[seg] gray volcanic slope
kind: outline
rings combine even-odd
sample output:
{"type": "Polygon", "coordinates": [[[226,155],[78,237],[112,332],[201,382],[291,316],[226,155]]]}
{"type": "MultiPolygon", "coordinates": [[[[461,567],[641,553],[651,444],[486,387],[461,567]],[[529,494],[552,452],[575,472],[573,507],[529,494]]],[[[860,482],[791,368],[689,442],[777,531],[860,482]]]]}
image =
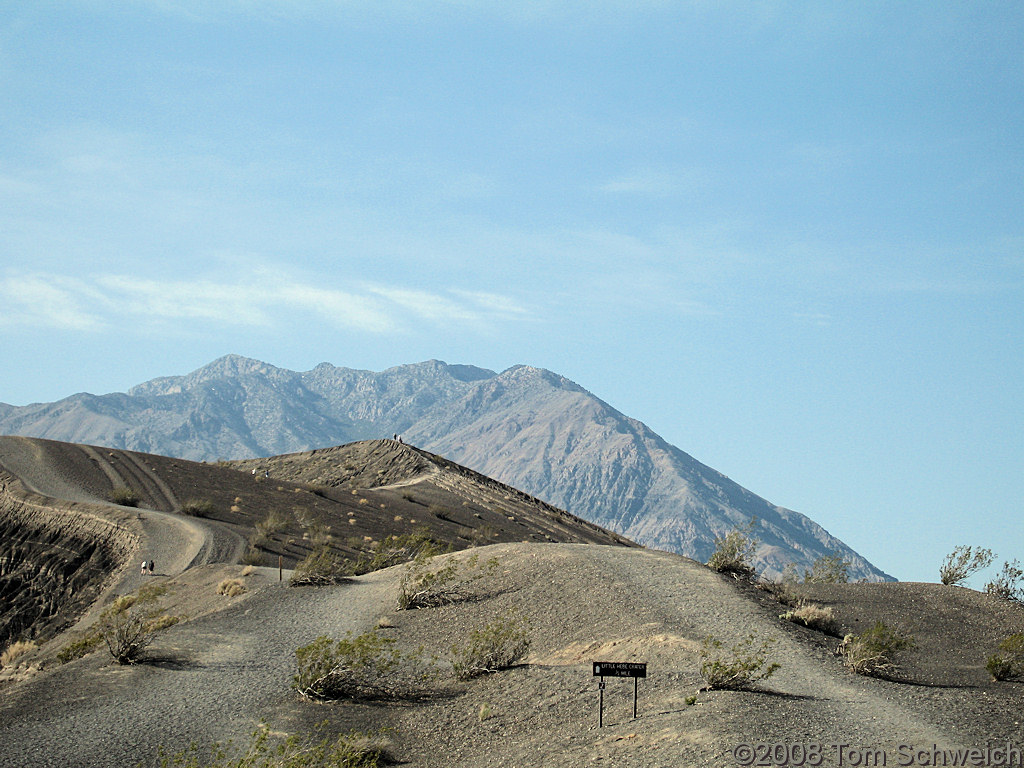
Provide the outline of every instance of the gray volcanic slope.
{"type": "Polygon", "coordinates": [[[308,372],[294,372],[231,354],[185,376],[162,377],[134,387],[128,392],[103,395],[77,394],[57,402],[17,407],[0,404],[0,432],[121,448],[198,460],[270,456],[394,434],[646,545],[706,561],[716,537],[756,516],[760,546],[756,558],[759,571],[777,577],[788,562],[806,566],[822,555],[838,553],[851,562],[850,577],[874,580],[890,578],[807,517],[767,502],[662,439],[643,424],[625,416],[578,385],[550,371],[520,365],[499,373],[479,368],[432,361],[375,372],[346,369],[323,363],[308,372]]]}

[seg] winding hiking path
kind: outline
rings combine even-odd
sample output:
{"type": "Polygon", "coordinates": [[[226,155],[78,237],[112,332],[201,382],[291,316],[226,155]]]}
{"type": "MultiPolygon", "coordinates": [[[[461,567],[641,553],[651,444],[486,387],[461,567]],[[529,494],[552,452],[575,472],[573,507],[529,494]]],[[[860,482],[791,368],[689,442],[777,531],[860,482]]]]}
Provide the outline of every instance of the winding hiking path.
{"type": "MultiPolygon", "coordinates": [[[[121,486],[136,489],[151,500],[155,509],[120,508],[135,513],[141,526],[141,541],[137,562],[152,559],[157,565],[157,572],[164,575],[176,575],[191,567],[212,562],[237,562],[245,548],[245,540],[226,526],[212,521],[186,517],[174,513],[181,505],[166,482],[136,454],[87,446],[49,443],[22,437],[0,436],[0,466],[19,479],[27,490],[54,500],[115,507],[106,497],[100,477],[105,478],[111,488],[121,486]]],[[[138,568],[127,568],[115,592],[124,593],[136,590],[143,579],[138,568]]]]}

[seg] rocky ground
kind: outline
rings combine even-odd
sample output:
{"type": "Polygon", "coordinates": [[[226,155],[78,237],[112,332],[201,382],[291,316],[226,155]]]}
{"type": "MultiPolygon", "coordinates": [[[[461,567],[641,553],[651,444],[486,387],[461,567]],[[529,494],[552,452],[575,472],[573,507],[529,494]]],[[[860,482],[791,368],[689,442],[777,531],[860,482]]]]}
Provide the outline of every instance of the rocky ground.
{"type": "MultiPolygon", "coordinates": [[[[803,762],[809,765],[926,765],[959,749],[1024,744],[1021,709],[1024,682],[992,682],[984,669],[985,658],[1010,632],[1024,632],[1024,607],[961,588],[926,584],[857,584],[801,587],[798,597],[831,607],[844,631],[860,631],[878,620],[900,626],[916,638],[891,680],[851,674],[833,652],[840,639],[779,619],[785,608],[770,591],[718,574],[681,556],[641,549],[590,544],[507,542],[467,549],[434,562],[438,568],[453,556],[465,580],[463,599],[438,607],[399,611],[396,603],[405,565],[374,572],[337,586],[290,588],[275,570],[212,562],[191,567],[193,546],[180,540],[184,552],[149,582],[162,586],[161,608],[188,619],[160,632],[142,663],[120,667],[103,650],[60,666],[53,657],[70,635],[57,637],[30,656],[15,678],[0,689],[0,765],[121,766],[151,763],[160,747],[173,751],[246,736],[262,719],[276,733],[306,732],[325,720],[329,730],[384,731],[389,757],[397,764],[415,766],[725,766],[747,764],[744,744],[770,764],[803,762]],[[372,630],[392,639],[406,655],[422,650],[417,670],[429,666],[434,674],[398,696],[313,703],[289,687],[296,668],[295,650],[323,634],[336,638],[372,630]],[[509,614],[528,618],[532,643],[526,660],[510,669],[463,683],[451,675],[450,650],[465,646],[471,631],[509,614]],[[699,650],[708,635],[733,644],[749,636],[773,641],[769,658],[781,668],[753,691],[705,691],[699,672],[699,650]],[[607,679],[603,727],[598,726],[598,684],[592,673],[592,661],[646,661],[649,676],[638,684],[638,718],[632,719],[633,685],[629,679],[607,679]],[[225,578],[240,578],[247,590],[234,598],[216,593],[225,578]],[[756,745],[783,745],[770,754],[756,745]]],[[[174,528],[155,526],[141,532],[147,547],[174,547],[174,528]]]]}

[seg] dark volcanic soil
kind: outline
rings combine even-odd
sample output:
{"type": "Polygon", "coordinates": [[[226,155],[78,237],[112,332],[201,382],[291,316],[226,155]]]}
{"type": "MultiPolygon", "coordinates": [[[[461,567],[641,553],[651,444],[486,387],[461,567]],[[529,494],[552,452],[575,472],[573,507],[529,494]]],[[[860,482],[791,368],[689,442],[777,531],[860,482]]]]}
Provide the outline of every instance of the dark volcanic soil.
{"type": "MultiPolygon", "coordinates": [[[[121,767],[151,761],[160,745],[172,751],[232,738],[243,741],[261,719],[276,733],[304,732],[324,720],[335,730],[388,728],[389,753],[399,764],[414,766],[737,766],[742,744],[804,745],[826,765],[926,764],[918,758],[1000,743],[1024,746],[1020,715],[1024,682],[992,682],[984,671],[985,659],[1005,635],[1024,630],[1024,607],[960,588],[923,584],[804,585],[801,596],[833,608],[844,631],[858,632],[880,619],[914,634],[917,647],[903,655],[897,679],[879,680],[851,674],[833,652],[840,640],[779,619],[784,608],[768,591],[720,575],[684,557],[632,547],[543,541],[567,527],[582,539],[601,535],[541,505],[511,508],[521,497],[386,441],[312,459],[312,466],[288,456],[266,464],[267,476],[155,457],[109,455],[107,468],[141,486],[154,510],[111,509],[110,520],[135,532],[146,551],[157,551],[167,570],[149,579],[165,588],[160,605],[185,620],[159,633],[146,659],[134,666],[117,666],[102,650],[60,667],[54,653],[83,627],[31,651],[0,691],[0,765],[121,767]],[[441,556],[438,567],[453,557],[465,575],[469,558],[498,563],[487,575],[466,585],[466,599],[441,607],[399,612],[395,602],[406,565],[371,573],[340,586],[289,588],[272,568],[251,570],[215,562],[233,533],[244,536],[256,518],[291,502],[372,538],[434,514],[435,530],[453,532],[497,524],[506,541],[441,556]],[[324,634],[336,638],[376,628],[406,653],[422,647],[438,673],[407,699],[312,704],[288,687],[295,669],[295,649],[324,634]],[[529,618],[533,645],[524,664],[474,681],[459,682],[450,675],[450,649],[464,646],[473,630],[512,612],[529,618]],[[774,641],[769,658],[782,666],[756,690],[700,692],[699,651],[708,635],[731,645],[750,636],[774,641]],[[646,661],[649,676],[639,684],[639,718],[632,719],[632,681],[608,679],[603,728],[599,728],[593,661],[646,661]],[[159,510],[182,502],[191,492],[213,499],[217,510],[210,521],[159,510]],[[367,456],[394,454],[375,488],[366,488],[367,456]],[[246,593],[229,599],[216,589],[227,576],[244,581],[246,593]],[[345,462],[360,469],[346,476],[345,462]]],[[[37,490],[80,492],[81,505],[103,493],[103,481],[85,470],[100,467],[86,449],[46,446],[47,470],[30,476],[37,490]]],[[[301,528],[275,534],[274,542],[298,552],[301,528]]],[[[129,566],[118,583],[121,591],[136,588],[143,579],[129,566]]]]}

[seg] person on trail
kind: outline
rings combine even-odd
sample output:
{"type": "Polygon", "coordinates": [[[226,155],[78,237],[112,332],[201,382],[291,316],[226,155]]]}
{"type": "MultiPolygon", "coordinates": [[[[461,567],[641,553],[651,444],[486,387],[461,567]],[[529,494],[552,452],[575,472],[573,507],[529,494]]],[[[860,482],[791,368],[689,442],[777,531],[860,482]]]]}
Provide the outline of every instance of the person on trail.
{"type": "Polygon", "coordinates": [[[148,570],[151,575],[154,573],[154,562],[151,558],[148,562],[148,570]]]}
{"type": "Polygon", "coordinates": [[[141,566],[141,574],[139,575],[145,576],[147,572],[147,568],[148,564],[147,561],[143,560],[141,566]]]}

